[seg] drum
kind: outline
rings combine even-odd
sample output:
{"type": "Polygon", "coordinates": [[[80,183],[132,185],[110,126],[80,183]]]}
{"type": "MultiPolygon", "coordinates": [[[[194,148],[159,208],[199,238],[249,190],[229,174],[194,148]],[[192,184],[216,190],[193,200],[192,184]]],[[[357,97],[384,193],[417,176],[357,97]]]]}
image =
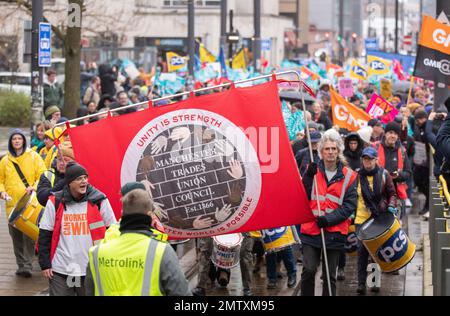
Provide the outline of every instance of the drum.
{"type": "Polygon", "coordinates": [[[358,240],[355,229],[355,225],[350,225],[349,228],[348,233],[344,247],[347,254],[353,256],[357,254],[358,246],[358,240]]]}
{"type": "Polygon", "coordinates": [[[213,247],[211,259],[215,266],[225,269],[230,269],[238,265],[239,262],[240,250],[243,239],[242,235],[237,233],[231,234],[217,236],[213,237],[213,247]]]}
{"type": "Polygon", "coordinates": [[[280,251],[296,243],[292,232],[292,228],[289,226],[285,227],[282,227],[274,229],[270,229],[262,230],[263,242],[265,251],[269,253],[276,252],[280,251]]]}
{"type": "Polygon", "coordinates": [[[382,214],[375,218],[372,218],[364,222],[359,228],[357,232],[357,237],[361,241],[375,261],[380,267],[383,272],[393,272],[402,268],[410,262],[414,256],[416,245],[410,241],[408,237],[401,227],[396,217],[388,212],[382,214]]]}
{"type": "Polygon", "coordinates": [[[10,225],[14,227],[35,241],[37,241],[39,234],[39,229],[38,225],[43,211],[43,207],[39,203],[36,197],[36,193],[34,192],[30,195],[26,194],[19,200],[10,214],[8,221],[10,225]]]}

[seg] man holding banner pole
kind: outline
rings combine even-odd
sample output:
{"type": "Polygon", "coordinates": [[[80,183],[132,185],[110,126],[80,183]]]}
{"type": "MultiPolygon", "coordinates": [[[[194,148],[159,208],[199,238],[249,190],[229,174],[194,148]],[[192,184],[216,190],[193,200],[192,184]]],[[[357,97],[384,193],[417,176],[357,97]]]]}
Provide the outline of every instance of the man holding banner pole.
{"type": "MultiPolygon", "coordinates": [[[[303,183],[307,193],[310,206],[315,216],[317,216],[316,221],[301,225],[301,239],[303,246],[303,267],[301,279],[301,296],[314,296],[315,286],[315,277],[320,261],[321,253],[323,253],[322,269],[325,276],[322,294],[323,296],[336,295],[336,274],[340,253],[343,249],[350,222],[348,218],[356,209],[357,196],[356,187],[356,174],[343,165],[343,145],[339,133],[330,131],[320,140],[319,149],[322,158],[318,164],[313,162],[309,166],[303,178],[303,183]]],[[[314,161],[311,146],[310,151],[311,161],[314,161]]],[[[302,104],[305,111],[305,105],[302,91],[302,104]]],[[[307,129],[307,137],[310,144],[310,135],[307,129]]]]}

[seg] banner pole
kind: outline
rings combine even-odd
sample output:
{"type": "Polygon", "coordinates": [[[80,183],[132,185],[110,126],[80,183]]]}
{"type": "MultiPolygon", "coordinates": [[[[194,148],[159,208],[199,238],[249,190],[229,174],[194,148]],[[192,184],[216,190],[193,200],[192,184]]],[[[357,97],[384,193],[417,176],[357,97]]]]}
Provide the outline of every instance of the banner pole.
{"type": "MultiPolygon", "coordinates": [[[[188,95],[192,92],[194,93],[199,92],[206,91],[222,87],[226,87],[231,85],[231,82],[227,82],[219,85],[212,86],[183,92],[154,99],[147,101],[137,103],[128,105],[123,107],[113,109],[109,111],[111,113],[124,110],[130,108],[138,106],[147,104],[151,101],[155,102],[163,100],[171,99],[177,97],[188,95]]],[[[271,78],[273,74],[264,75],[234,82],[235,85],[240,84],[258,80],[271,78]]],[[[74,123],[83,120],[93,118],[105,113],[96,113],[89,115],[69,120],[68,123],[74,123]]],[[[297,76],[301,83],[301,78],[298,72],[294,70],[289,70],[283,72],[275,73],[276,76],[279,76],[288,74],[292,74],[297,76]]],[[[59,126],[63,125],[67,122],[65,122],[54,125],[59,126]]]]}
{"type": "MultiPolygon", "coordinates": [[[[328,289],[329,296],[332,296],[330,279],[330,275],[328,263],[326,244],[325,239],[324,230],[325,229],[321,228],[321,237],[324,257],[326,274],[328,289]]],[[[313,152],[312,149],[309,129],[308,126],[308,120],[306,114],[306,108],[304,99],[304,95],[302,87],[300,82],[300,90],[302,101],[302,105],[306,127],[305,126],[307,138],[311,162],[314,162],[313,152]]],[[[322,216],[323,214],[321,210],[319,195],[317,184],[316,174],[314,175],[313,182],[313,188],[315,188],[315,194],[319,212],[319,216],[322,216]]],[[[298,76],[301,83],[301,78],[299,74],[298,76]]]]}
{"type": "Polygon", "coordinates": [[[415,76],[411,75],[410,85],[408,94],[407,103],[406,105],[408,105],[410,100],[412,89],[414,82],[414,77],[415,76]]]}

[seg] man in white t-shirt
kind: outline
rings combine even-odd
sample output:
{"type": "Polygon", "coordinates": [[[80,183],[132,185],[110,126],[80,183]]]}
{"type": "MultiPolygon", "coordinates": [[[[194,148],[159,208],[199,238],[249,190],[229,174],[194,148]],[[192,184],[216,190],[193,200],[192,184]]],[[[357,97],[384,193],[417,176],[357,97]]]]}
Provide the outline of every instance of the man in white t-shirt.
{"type": "Polygon", "coordinates": [[[115,223],[116,219],[110,204],[106,196],[88,183],[88,174],[85,168],[71,161],[66,168],[64,189],[51,195],[47,203],[39,226],[40,230],[39,239],[39,262],[44,276],[49,279],[49,290],[50,296],[63,296],[84,295],[84,279],[89,257],[88,253],[89,248],[101,241],[104,237],[106,228],[115,223]]]}

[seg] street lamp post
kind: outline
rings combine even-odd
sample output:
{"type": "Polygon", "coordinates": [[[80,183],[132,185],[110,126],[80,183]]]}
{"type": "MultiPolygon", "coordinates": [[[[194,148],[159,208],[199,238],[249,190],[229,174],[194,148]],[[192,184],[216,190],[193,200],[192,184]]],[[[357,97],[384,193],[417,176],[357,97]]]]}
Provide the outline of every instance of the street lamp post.
{"type": "Polygon", "coordinates": [[[31,52],[31,123],[31,134],[33,134],[33,128],[38,122],[42,120],[43,104],[43,68],[39,66],[39,61],[38,57],[39,51],[39,23],[43,21],[43,0],[34,0],[32,3],[32,19],[31,52]]]}
{"type": "Polygon", "coordinates": [[[343,45],[344,21],[344,16],[343,18],[344,12],[344,0],[339,0],[339,33],[338,37],[339,51],[339,60],[342,64],[344,61],[344,49],[343,45]]]}
{"type": "Polygon", "coordinates": [[[194,25],[195,21],[194,14],[194,0],[188,0],[188,52],[189,56],[188,65],[189,74],[193,79],[194,75],[194,71],[195,53],[195,29],[194,25]]]}
{"type": "Polygon", "coordinates": [[[398,25],[399,15],[399,0],[395,0],[395,39],[394,39],[395,41],[394,45],[395,49],[395,53],[398,54],[398,37],[399,29],[398,25]]]}
{"type": "Polygon", "coordinates": [[[254,37],[253,54],[254,68],[256,72],[259,72],[261,63],[260,61],[261,55],[261,0],[254,0],[254,32],[255,30],[254,37]]]}

